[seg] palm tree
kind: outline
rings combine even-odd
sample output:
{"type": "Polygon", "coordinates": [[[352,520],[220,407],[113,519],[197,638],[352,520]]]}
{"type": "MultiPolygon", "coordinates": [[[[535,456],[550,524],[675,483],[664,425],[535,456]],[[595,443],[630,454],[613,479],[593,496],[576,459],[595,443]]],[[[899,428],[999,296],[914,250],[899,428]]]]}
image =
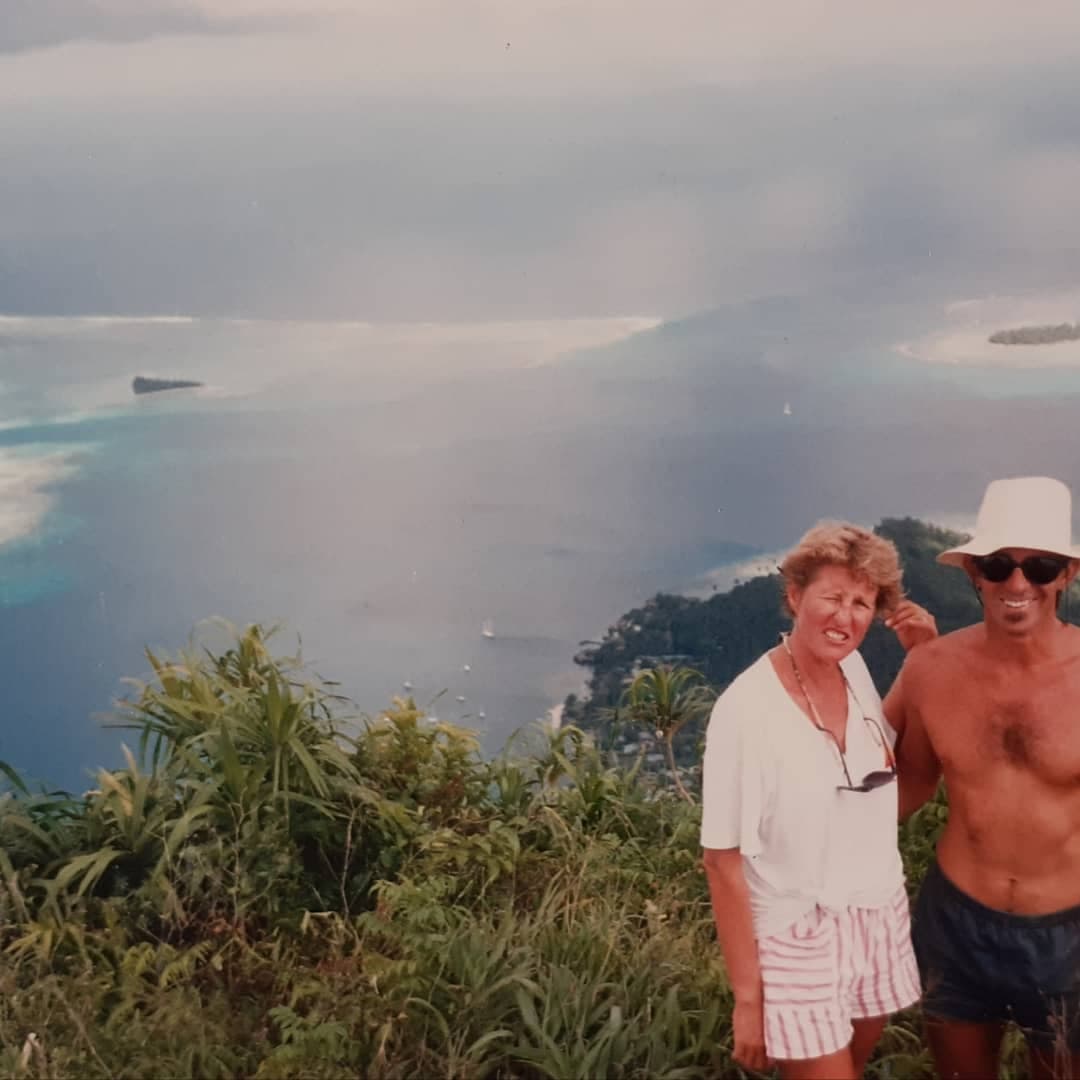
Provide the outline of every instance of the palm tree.
{"type": "Polygon", "coordinates": [[[639,671],[624,693],[623,698],[630,718],[654,731],[663,741],[668,764],[675,787],[686,801],[693,803],[693,798],[683,785],[674,759],[673,740],[677,733],[689,723],[698,720],[708,712],[715,700],[716,695],[708,686],[696,681],[705,679],[701,672],[688,667],[663,665],[639,671]]]}

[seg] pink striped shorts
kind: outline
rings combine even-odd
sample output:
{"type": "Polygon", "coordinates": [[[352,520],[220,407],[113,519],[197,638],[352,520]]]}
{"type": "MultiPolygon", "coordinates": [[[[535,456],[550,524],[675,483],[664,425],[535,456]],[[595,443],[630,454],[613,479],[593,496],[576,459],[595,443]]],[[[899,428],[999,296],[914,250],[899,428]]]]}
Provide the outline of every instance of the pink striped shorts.
{"type": "Polygon", "coordinates": [[[758,940],[759,963],[763,982],[765,1043],[769,1057],[779,1060],[804,1060],[828,1055],[849,1045],[853,1035],[852,1019],[886,1016],[918,1001],[921,989],[910,937],[910,918],[906,893],[902,886],[889,904],[876,908],[813,909],[784,931],[758,940]]]}

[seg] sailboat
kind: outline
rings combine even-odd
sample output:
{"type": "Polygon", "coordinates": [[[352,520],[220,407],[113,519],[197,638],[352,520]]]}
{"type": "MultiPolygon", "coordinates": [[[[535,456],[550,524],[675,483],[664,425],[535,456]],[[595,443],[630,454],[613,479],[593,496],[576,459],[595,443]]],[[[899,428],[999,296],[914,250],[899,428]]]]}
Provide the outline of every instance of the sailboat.
{"type": "Polygon", "coordinates": [[[495,636],[493,620],[489,619],[485,619],[482,624],[481,633],[484,638],[493,639],[495,636]]]}
{"type": "Polygon", "coordinates": [[[791,416],[793,411],[789,402],[785,402],[783,410],[783,414],[786,416],[791,416]]]}

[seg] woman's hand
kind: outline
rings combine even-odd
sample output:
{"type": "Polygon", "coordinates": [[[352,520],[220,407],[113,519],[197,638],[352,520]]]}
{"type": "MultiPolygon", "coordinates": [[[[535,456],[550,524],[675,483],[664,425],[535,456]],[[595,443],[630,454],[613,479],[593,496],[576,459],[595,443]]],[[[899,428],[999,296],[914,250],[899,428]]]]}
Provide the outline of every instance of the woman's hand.
{"type": "Polygon", "coordinates": [[[733,1014],[733,1027],[734,1043],[733,1056],[736,1062],[745,1068],[757,1071],[766,1071],[772,1064],[766,1054],[764,1034],[763,1003],[761,999],[740,1000],[737,996],[733,1014]]]}
{"type": "Polygon", "coordinates": [[[937,637],[938,633],[935,620],[932,614],[921,606],[910,600],[905,599],[901,601],[888,617],[884,620],[884,624],[895,632],[905,651],[909,651],[916,646],[937,637]]]}

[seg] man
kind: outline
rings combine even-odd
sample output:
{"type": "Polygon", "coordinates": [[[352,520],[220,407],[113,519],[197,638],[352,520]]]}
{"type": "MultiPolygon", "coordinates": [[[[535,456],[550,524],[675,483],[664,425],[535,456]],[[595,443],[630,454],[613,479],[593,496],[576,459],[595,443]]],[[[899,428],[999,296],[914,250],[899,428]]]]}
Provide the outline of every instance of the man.
{"type": "Polygon", "coordinates": [[[1014,1019],[1027,1033],[1033,1078],[1080,1076],[1080,630],[1061,621],[1057,613],[1064,593],[1080,567],[1079,552],[1071,543],[1071,496],[1064,484],[1042,476],[993,481],[986,490],[971,542],[942,553],[937,561],[964,569],[974,585],[983,606],[983,622],[943,636],[911,652],[886,702],[886,714],[899,734],[900,815],[910,814],[932,796],[943,774],[949,802],[949,817],[915,907],[913,936],[923,984],[928,1041],[943,1078],[996,1077],[1004,1022],[1014,1019]]]}

